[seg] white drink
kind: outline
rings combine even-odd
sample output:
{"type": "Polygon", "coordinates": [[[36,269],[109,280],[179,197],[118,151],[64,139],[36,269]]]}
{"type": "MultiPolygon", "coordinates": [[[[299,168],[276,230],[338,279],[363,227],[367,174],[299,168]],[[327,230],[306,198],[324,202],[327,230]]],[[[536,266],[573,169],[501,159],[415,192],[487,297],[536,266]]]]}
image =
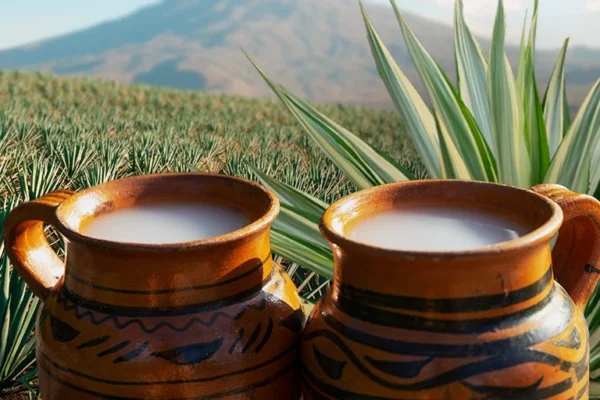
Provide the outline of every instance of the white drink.
{"type": "Polygon", "coordinates": [[[113,211],[92,219],[81,232],[85,235],[95,238],[118,242],[153,244],[179,243],[200,240],[226,234],[250,224],[249,218],[237,210],[213,204],[186,202],[166,202],[145,204],[113,211]]]}
{"type": "Polygon", "coordinates": [[[493,215],[480,212],[454,208],[432,207],[419,208],[401,209],[386,211],[369,216],[350,224],[346,231],[347,235],[354,240],[375,246],[384,248],[411,251],[460,251],[476,249],[514,239],[528,232],[516,222],[493,215]]]}

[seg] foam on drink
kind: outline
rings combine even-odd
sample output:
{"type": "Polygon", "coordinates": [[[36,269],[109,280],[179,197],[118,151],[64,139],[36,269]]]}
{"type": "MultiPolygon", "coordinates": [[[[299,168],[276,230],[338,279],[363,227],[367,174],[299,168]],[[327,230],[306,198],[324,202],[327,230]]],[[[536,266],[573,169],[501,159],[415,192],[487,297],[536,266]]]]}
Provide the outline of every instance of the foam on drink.
{"type": "Polygon", "coordinates": [[[82,233],[87,236],[110,241],[149,244],[158,244],[179,243],[200,240],[218,236],[240,229],[250,223],[249,218],[240,211],[232,208],[215,204],[190,202],[167,202],[163,203],[152,203],[136,205],[128,208],[120,209],[95,217],[82,229],[82,233]]]}
{"type": "Polygon", "coordinates": [[[462,251],[476,249],[514,239],[527,233],[527,230],[514,221],[479,211],[440,207],[413,207],[405,209],[398,209],[385,211],[361,218],[352,222],[346,227],[345,232],[351,239],[367,244],[384,248],[409,251],[462,251]]]}

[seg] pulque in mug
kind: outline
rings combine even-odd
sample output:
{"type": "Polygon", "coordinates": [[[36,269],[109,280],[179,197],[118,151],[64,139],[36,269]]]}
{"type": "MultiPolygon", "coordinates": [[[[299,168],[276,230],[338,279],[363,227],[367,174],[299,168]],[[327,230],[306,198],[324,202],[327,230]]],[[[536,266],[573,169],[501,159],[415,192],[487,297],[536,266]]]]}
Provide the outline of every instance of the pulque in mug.
{"type": "Polygon", "coordinates": [[[590,196],[575,194],[558,185],[543,185],[527,190],[490,183],[433,180],[407,182],[382,186],[353,194],[333,204],[322,217],[321,230],[332,247],[335,265],[335,278],[327,295],[313,310],[305,328],[302,344],[303,390],[305,400],[322,399],[588,399],[589,333],[582,311],[600,276],[600,202],[590,196]],[[440,233],[434,229],[442,224],[451,224],[457,236],[462,229],[476,232],[465,241],[462,237],[444,237],[446,248],[432,250],[440,233]],[[422,219],[423,226],[412,225],[410,212],[422,213],[432,209],[434,214],[422,219]],[[450,217],[453,212],[459,215],[472,214],[471,220],[450,217]],[[440,210],[446,210],[444,220],[435,221],[440,210]],[[560,229],[558,239],[552,251],[550,242],[560,229]],[[505,221],[495,226],[493,220],[505,221]],[[403,224],[393,225],[402,218],[403,224]]]}
{"type": "Polygon", "coordinates": [[[304,318],[299,296],[291,280],[272,259],[269,235],[271,225],[279,211],[278,199],[258,185],[231,177],[197,174],[164,174],[129,178],[110,182],[76,193],[59,191],[21,205],[9,214],[4,231],[6,250],[15,268],[43,303],[37,322],[37,356],[40,390],[44,400],[87,399],[216,399],[267,398],[297,399],[300,393],[299,342],[304,318]],[[43,222],[52,225],[66,238],[67,257],[64,264],[49,246],[44,234],[43,222]],[[212,220],[208,235],[194,239],[203,232],[185,231],[185,219],[207,214],[207,207],[220,218],[212,220]],[[165,231],[157,232],[148,227],[158,218],[171,218],[184,217],[177,227],[166,225],[165,231]],[[128,219],[131,233],[119,225],[128,219]],[[137,236],[143,243],[127,241],[137,236]],[[130,226],[138,217],[139,226],[130,226]],[[119,241],[109,239],[123,234],[119,241]]]}

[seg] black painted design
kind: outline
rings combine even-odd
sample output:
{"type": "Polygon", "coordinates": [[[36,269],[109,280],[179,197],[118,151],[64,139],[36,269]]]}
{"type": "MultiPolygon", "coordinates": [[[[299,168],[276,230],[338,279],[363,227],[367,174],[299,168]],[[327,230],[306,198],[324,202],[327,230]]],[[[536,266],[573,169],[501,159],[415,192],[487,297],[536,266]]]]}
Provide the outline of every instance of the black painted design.
{"type": "MultiPolygon", "coordinates": [[[[461,333],[479,333],[491,331],[499,331],[520,325],[530,317],[542,318],[542,324],[534,330],[522,335],[492,342],[458,346],[434,345],[422,345],[418,343],[411,343],[392,340],[371,335],[344,325],[335,319],[329,314],[324,314],[323,318],[330,327],[349,339],[385,351],[389,351],[397,348],[398,354],[408,354],[426,356],[445,356],[446,352],[451,357],[457,357],[453,352],[458,352],[458,357],[463,357],[470,355],[492,355],[502,351],[512,351],[513,340],[518,340],[519,345],[526,347],[551,339],[561,333],[568,328],[575,315],[575,310],[572,302],[568,300],[563,289],[559,290],[557,286],[551,299],[553,306],[548,308],[553,310],[553,318],[545,318],[545,314],[537,315],[528,313],[513,315],[500,320],[500,322],[483,327],[473,326],[471,331],[466,331],[461,333]]],[[[427,331],[432,330],[430,326],[414,327],[420,331],[427,331]]],[[[399,322],[396,326],[406,327],[399,322]]],[[[427,320],[433,324],[437,320],[427,320]]],[[[378,325],[386,325],[383,320],[378,325]]],[[[539,311],[545,312],[543,308],[539,311]]]]}
{"type": "Polygon", "coordinates": [[[81,332],[71,326],[65,322],[51,315],[50,316],[50,322],[52,335],[54,339],[58,342],[65,343],[69,342],[75,339],[81,332]]]}
{"type": "Polygon", "coordinates": [[[149,341],[146,341],[135,349],[128,353],[113,360],[114,365],[115,364],[131,361],[139,356],[145,351],[149,344],[149,341]]]}
{"type": "MultiPolygon", "coordinates": [[[[221,392],[213,394],[207,395],[201,397],[202,400],[213,400],[241,394],[251,393],[258,388],[271,384],[291,372],[298,368],[297,362],[288,365],[274,374],[260,381],[238,388],[231,389],[225,392],[221,392]]],[[[88,389],[80,387],[72,383],[59,378],[46,366],[44,362],[40,362],[40,367],[47,375],[51,379],[74,390],[99,398],[107,400],[147,400],[144,398],[125,397],[108,395],[88,389]]],[[[142,385],[151,385],[154,383],[138,382],[142,385]]],[[[168,384],[172,382],[164,382],[168,384]]]]}
{"type": "Polygon", "coordinates": [[[64,286],[58,297],[57,302],[63,302],[67,300],[71,303],[95,312],[104,314],[108,314],[121,317],[140,318],[149,317],[153,318],[179,316],[217,311],[229,307],[245,303],[255,298],[264,285],[261,283],[245,291],[229,297],[209,302],[176,307],[153,308],[143,307],[117,306],[110,304],[102,303],[83,298],[69,291],[64,286]]]}
{"type": "Polygon", "coordinates": [[[283,326],[293,332],[299,332],[303,328],[304,318],[304,314],[302,309],[298,309],[283,320],[279,322],[279,326],[283,326]]]}
{"type": "Polygon", "coordinates": [[[401,378],[408,379],[417,377],[425,366],[432,362],[434,358],[430,357],[424,360],[418,361],[390,361],[376,360],[366,355],[365,360],[378,370],[390,375],[401,378]]]}
{"type": "Polygon", "coordinates": [[[97,377],[81,372],[71,368],[67,368],[56,363],[46,354],[42,352],[40,357],[44,362],[48,362],[52,367],[65,373],[81,377],[91,381],[109,385],[126,386],[158,386],[162,385],[191,383],[210,382],[225,378],[236,376],[257,370],[273,364],[281,365],[283,359],[290,358],[296,360],[299,347],[299,343],[295,343],[270,359],[258,364],[238,370],[228,372],[224,374],[208,377],[183,380],[181,379],[149,381],[146,382],[138,380],[130,381],[123,380],[123,381],[110,380],[97,377]],[[290,356],[292,354],[295,356],[290,356]]]}
{"type": "Polygon", "coordinates": [[[588,357],[589,353],[589,347],[588,345],[588,349],[585,354],[580,361],[574,364],[574,368],[576,375],[578,381],[582,380],[585,377],[589,370],[589,366],[588,365],[589,361],[588,357]]]}
{"type": "Polygon", "coordinates": [[[342,285],[336,302],[337,307],[347,309],[361,304],[371,307],[382,307],[405,310],[423,312],[448,313],[461,313],[483,311],[509,307],[531,299],[544,292],[552,282],[552,267],[536,282],[526,287],[511,292],[485,296],[465,298],[431,299],[383,294],[358,288],[348,285],[342,285]]]}
{"type": "MultiPolygon", "coordinates": [[[[65,311],[73,311],[77,320],[86,319],[93,325],[98,326],[110,322],[119,330],[124,329],[131,325],[136,325],[144,332],[150,334],[155,332],[162,328],[167,328],[177,332],[185,332],[191,327],[196,324],[209,328],[213,326],[219,318],[225,318],[231,320],[238,320],[242,318],[248,310],[254,310],[263,311],[266,307],[266,300],[262,299],[260,302],[247,304],[243,307],[235,314],[231,314],[224,312],[216,312],[206,321],[197,317],[191,318],[183,327],[177,327],[168,322],[164,321],[152,326],[146,326],[142,319],[136,318],[131,318],[117,314],[109,314],[105,311],[96,311],[103,317],[97,317],[93,311],[81,311],[77,303],[66,297],[59,294],[58,296],[57,303],[62,304],[65,311]],[[122,323],[121,318],[125,320],[122,323]]],[[[204,312],[201,308],[193,312],[198,314],[204,312]]],[[[166,316],[159,313],[155,317],[166,316]]],[[[177,312],[171,316],[179,315],[177,312]]],[[[191,314],[192,311],[188,310],[191,314]]]]}
{"type": "Polygon", "coordinates": [[[272,333],[273,327],[273,320],[270,316],[269,321],[264,335],[260,342],[255,349],[255,353],[259,353],[262,349],[267,343],[272,333]]]}
{"type": "Polygon", "coordinates": [[[140,290],[131,290],[112,288],[95,284],[87,281],[74,275],[69,271],[65,272],[67,277],[79,283],[98,290],[115,293],[142,295],[151,295],[170,294],[194,291],[213,289],[224,286],[243,279],[254,274],[262,271],[264,265],[268,263],[272,258],[270,257],[262,261],[258,261],[255,266],[244,273],[232,278],[208,285],[202,285],[187,287],[173,289],[155,290],[148,290],[144,291],[140,290]]]}
{"type": "Polygon", "coordinates": [[[250,336],[250,337],[246,343],[241,349],[241,353],[244,353],[248,351],[248,350],[254,343],[258,338],[259,335],[262,328],[262,327],[261,323],[258,323],[258,324],[250,336]]]}
{"type": "Polygon", "coordinates": [[[544,377],[540,377],[536,382],[531,385],[524,387],[507,387],[489,386],[472,384],[463,381],[462,384],[468,387],[475,392],[486,395],[486,398],[497,399],[528,399],[535,395],[543,381],[544,377]]]}
{"type": "Polygon", "coordinates": [[[594,266],[590,264],[586,264],[584,268],[587,273],[596,273],[600,274],[600,269],[599,269],[594,266]]]}
{"type": "Polygon", "coordinates": [[[569,341],[561,340],[554,343],[557,346],[573,349],[578,349],[581,345],[581,341],[579,329],[575,326],[572,330],[570,334],[569,341]]]}
{"type": "Polygon", "coordinates": [[[434,388],[454,382],[464,380],[485,373],[504,369],[532,362],[545,364],[553,366],[559,365],[562,360],[553,355],[536,350],[525,348],[518,350],[513,348],[511,352],[503,353],[498,352],[496,355],[483,360],[468,363],[428,379],[419,382],[408,384],[399,384],[381,377],[372,372],[371,369],[364,365],[345,342],[338,336],[330,331],[323,330],[314,332],[308,335],[306,340],[313,340],[317,338],[328,340],[347,356],[349,360],[364,376],[380,385],[390,389],[399,390],[415,391],[434,388]]]}
{"type": "Polygon", "coordinates": [[[122,350],[128,346],[131,342],[127,340],[116,345],[97,354],[98,357],[103,357],[109,354],[111,354],[119,351],[122,350]]]}
{"type": "Polygon", "coordinates": [[[190,345],[178,347],[153,353],[151,355],[155,357],[162,358],[175,364],[182,365],[193,365],[198,364],[213,356],[220,348],[225,340],[221,338],[211,342],[192,344],[190,345]]]}
{"type": "Polygon", "coordinates": [[[572,363],[571,362],[563,361],[560,366],[562,371],[567,372],[573,367],[572,363]]]}
{"type": "MultiPolygon", "coordinates": [[[[303,367],[304,386],[312,395],[317,394],[314,399],[329,399],[320,395],[320,392],[337,399],[385,400],[397,400],[397,398],[375,396],[347,391],[317,379],[312,372],[303,367]]],[[[531,390],[533,388],[525,388],[531,391],[526,394],[520,393],[505,396],[495,393],[509,393],[515,389],[510,388],[480,387],[484,394],[488,394],[484,399],[493,400],[507,399],[516,400],[543,399],[559,395],[572,388],[572,384],[569,378],[563,381],[545,388],[541,388],[537,387],[535,391],[531,390]]],[[[466,386],[473,387],[463,382],[466,386]]]]}
{"type": "Polygon", "coordinates": [[[315,400],[330,400],[331,398],[338,399],[346,399],[375,400],[398,400],[398,397],[389,397],[375,396],[367,394],[357,393],[342,389],[316,378],[310,370],[306,368],[302,368],[303,380],[303,388],[308,391],[315,400]],[[328,395],[327,398],[320,393],[324,393],[328,395]]]}
{"type": "MultiPolygon", "coordinates": [[[[540,375],[538,381],[526,387],[498,386],[478,386],[477,376],[532,363],[549,365],[571,373],[582,383],[588,371],[588,358],[586,354],[580,361],[564,360],[553,354],[534,348],[537,344],[549,341],[558,346],[579,350],[584,340],[581,330],[571,324],[576,315],[573,305],[562,288],[556,286],[542,302],[543,306],[537,309],[514,313],[489,327],[473,326],[463,332],[469,334],[492,331],[499,331],[535,321],[535,328],[515,336],[484,342],[455,344],[410,342],[374,335],[343,324],[330,313],[320,315],[328,328],[306,332],[303,338],[305,342],[328,350],[324,355],[313,351],[316,362],[328,377],[316,378],[313,374],[319,370],[304,371],[306,387],[312,387],[316,392],[335,398],[388,399],[345,391],[332,384],[334,380],[323,366],[321,360],[331,358],[331,354],[344,354],[345,358],[337,358],[336,362],[347,362],[367,380],[387,389],[410,392],[440,388],[447,385],[460,382],[486,399],[514,399],[549,398],[573,389],[577,381],[571,378],[557,383],[545,383],[540,375]],[[375,359],[371,356],[359,356],[349,343],[357,344],[393,355],[415,357],[409,363],[375,359]],[[422,379],[418,379],[426,366],[434,362],[436,358],[464,359],[465,363],[449,370],[438,371],[433,367],[422,379]],[[568,336],[565,341],[554,338],[568,336]]],[[[391,321],[362,318],[374,324],[383,325],[391,321]]],[[[406,328],[402,319],[391,326],[406,328]]],[[[421,326],[419,330],[430,330],[431,326],[421,326]]],[[[428,320],[429,324],[441,320],[428,320]]]]}
{"type": "Polygon", "coordinates": [[[535,393],[533,398],[538,398],[545,399],[553,397],[562,393],[572,388],[573,384],[572,380],[568,378],[567,379],[545,388],[541,388],[535,393]]]}
{"type": "Polygon", "coordinates": [[[243,337],[244,335],[244,328],[241,328],[236,338],[230,347],[228,351],[229,354],[232,354],[235,350],[237,346],[243,337]]]}
{"type": "MultiPolygon", "coordinates": [[[[344,325],[330,315],[323,315],[324,322],[331,328],[345,338],[372,348],[395,354],[429,357],[463,358],[467,357],[494,356],[515,351],[515,348],[524,349],[551,339],[564,331],[570,326],[570,322],[574,316],[573,303],[564,301],[565,309],[553,311],[555,318],[543,318],[539,327],[521,335],[483,343],[459,344],[454,345],[446,344],[431,344],[408,342],[376,336],[344,325]]],[[[313,331],[304,336],[304,340],[310,340],[328,331],[313,331]]]]}
{"type": "Polygon", "coordinates": [[[487,399],[543,399],[552,397],[560,394],[572,388],[572,383],[569,378],[548,387],[540,388],[544,378],[542,377],[537,381],[528,387],[518,388],[474,385],[462,382],[465,386],[478,393],[485,395],[487,399]]]}
{"type": "Polygon", "coordinates": [[[318,350],[318,349],[314,344],[312,347],[315,358],[317,362],[325,374],[330,378],[334,380],[338,380],[342,378],[344,368],[348,362],[344,361],[339,361],[329,357],[318,350]]]}
{"type": "Polygon", "coordinates": [[[584,399],[588,393],[589,387],[589,380],[586,380],[586,381],[584,385],[579,391],[576,397],[577,400],[584,399]]]}
{"type": "Polygon", "coordinates": [[[83,343],[78,346],[77,349],[80,350],[85,348],[94,347],[99,345],[105,342],[110,339],[111,336],[105,335],[107,336],[102,336],[83,343]]]}
{"type": "Polygon", "coordinates": [[[519,325],[524,319],[546,308],[556,294],[558,289],[553,288],[544,299],[534,305],[522,310],[506,315],[485,318],[464,320],[440,319],[434,319],[373,307],[367,304],[348,299],[347,301],[336,303],[337,308],[344,313],[359,320],[379,325],[394,327],[400,326],[405,329],[443,333],[481,333],[499,329],[505,329],[510,326],[519,325]]]}

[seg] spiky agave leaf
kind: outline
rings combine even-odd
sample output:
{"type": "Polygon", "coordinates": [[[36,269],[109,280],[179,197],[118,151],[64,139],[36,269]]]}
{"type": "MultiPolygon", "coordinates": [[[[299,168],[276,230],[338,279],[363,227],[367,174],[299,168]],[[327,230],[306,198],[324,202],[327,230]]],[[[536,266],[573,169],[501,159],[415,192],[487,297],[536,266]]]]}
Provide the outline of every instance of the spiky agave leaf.
{"type": "MultiPolygon", "coordinates": [[[[4,389],[19,384],[16,380],[22,373],[33,365],[35,361],[33,329],[35,325],[35,316],[40,303],[28,289],[25,283],[11,267],[6,253],[4,249],[4,244],[0,242],[0,392],[4,389]]],[[[3,226],[7,215],[18,203],[13,197],[13,200],[4,200],[0,205],[0,237],[2,237],[3,226]]]]}
{"type": "Polygon", "coordinates": [[[367,36],[378,71],[395,105],[408,127],[408,132],[424,163],[430,176],[436,178],[441,176],[440,163],[440,147],[438,139],[435,133],[435,123],[433,115],[423,100],[402,70],[395,61],[387,48],[383,43],[370,20],[361,1],[360,5],[367,32],[367,36]]]}
{"type": "Polygon", "coordinates": [[[540,102],[539,93],[537,85],[535,66],[535,45],[539,8],[539,1],[535,0],[529,35],[526,35],[525,26],[523,30],[522,42],[518,65],[517,91],[523,107],[522,117],[523,131],[527,147],[531,169],[531,185],[542,182],[548,168],[550,160],[547,136],[543,113],[543,108],[540,102]]]}
{"type": "Polygon", "coordinates": [[[490,101],[488,93],[488,62],[477,40],[468,27],[465,20],[463,2],[462,0],[457,0],[455,4],[455,14],[454,18],[455,24],[455,52],[456,68],[459,91],[462,99],[472,112],[475,119],[483,135],[496,157],[498,157],[492,136],[492,126],[490,105],[490,101]]]}
{"type": "Polygon", "coordinates": [[[262,69],[247,55],[250,61],[286,107],[306,131],[328,156],[360,190],[381,184],[407,180],[410,178],[410,174],[381,154],[359,138],[327,117],[268,78],[262,69]]]}
{"type": "Polygon", "coordinates": [[[526,140],[523,134],[523,126],[522,105],[517,96],[517,85],[504,50],[505,30],[504,10],[502,0],[498,4],[498,8],[491,47],[489,74],[489,95],[492,112],[492,135],[494,139],[497,155],[499,178],[501,182],[527,188],[531,186],[531,167],[526,140]]]}
{"type": "Polygon", "coordinates": [[[554,156],[564,136],[568,129],[570,122],[568,119],[568,105],[566,100],[565,69],[565,62],[569,39],[566,39],[554,67],[550,81],[548,85],[544,99],[544,115],[549,144],[550,157],[554,156]]]}
{"type": "Polygon", "coordinates": [[[395,0],[391,0],[392,4],[403,34],[404,40],[417,70],[426,88],[440,122],[450,135],[463,160],[472,178],[478,180],[496,182],[498,178],[496,163],[489,147],[470,111],[451,85],[447,77],[416,37],[408,25],[397,5],[395,0]]]}
{"type": "Polygon", "coordinates": [[[328,207],[328,204],[315,197],[302,192],[291,186],[277,180],[269,177],[253,166],[249,166],[252,172],[257,175],[262,184],[268,189],[275,193],[282,203],[300,210],[310,215],[313,222],[318,223],[320,217],[328,207]]]}
{"type": "Polygon", "coordinates": [[[560,184],[580,193],[587,193],[590,188],[590,164],[592,160],[592,151],[597,149],[597,143],[600,138],[600,78],[590,92],[555,154],[545,179],[545,182],[560,184]]]}

